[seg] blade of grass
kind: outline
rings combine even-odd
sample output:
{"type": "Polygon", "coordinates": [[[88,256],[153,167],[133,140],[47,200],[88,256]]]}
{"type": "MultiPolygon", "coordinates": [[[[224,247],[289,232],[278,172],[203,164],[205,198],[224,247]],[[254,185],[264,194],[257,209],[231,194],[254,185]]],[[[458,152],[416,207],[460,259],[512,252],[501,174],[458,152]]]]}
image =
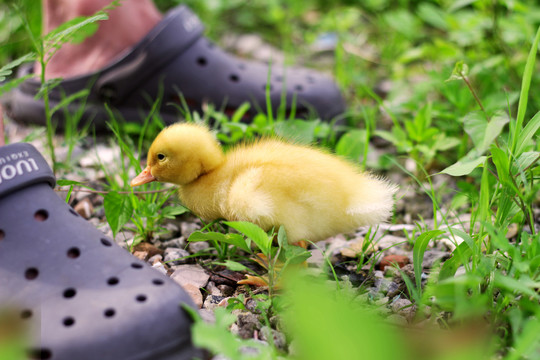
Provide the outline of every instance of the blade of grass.
{"type": "Polygon", "coordinates": [[[522,80],[522,84],[518,106],[518,110],[515,124],[511,123],[511,153],[515,156],[520,155],[515,151],[517,150],[518,136],[521,132],[526,112],[531,81],[535,67],[536,55],[538,50],[538,46],[540,42],[540,27],[539,27],[528,56],[522,80]]]}

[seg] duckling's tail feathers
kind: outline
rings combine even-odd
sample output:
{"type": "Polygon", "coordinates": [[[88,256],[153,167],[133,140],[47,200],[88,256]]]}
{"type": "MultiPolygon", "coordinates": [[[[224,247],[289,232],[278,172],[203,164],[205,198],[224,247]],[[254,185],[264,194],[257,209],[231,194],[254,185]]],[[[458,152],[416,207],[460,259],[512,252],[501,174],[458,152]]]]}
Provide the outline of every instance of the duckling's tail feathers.
{"type": "Polygon", "coordinates": [[[398,189],[398,187],[381,178],[375,177],[370,175],[369,184],[355,200],[346,210],[347,215],[355,217],[363,224],[360,225],[372,225],[386,221],[390,216],[393,209],[394,202],[393,197],[398,189]]]}

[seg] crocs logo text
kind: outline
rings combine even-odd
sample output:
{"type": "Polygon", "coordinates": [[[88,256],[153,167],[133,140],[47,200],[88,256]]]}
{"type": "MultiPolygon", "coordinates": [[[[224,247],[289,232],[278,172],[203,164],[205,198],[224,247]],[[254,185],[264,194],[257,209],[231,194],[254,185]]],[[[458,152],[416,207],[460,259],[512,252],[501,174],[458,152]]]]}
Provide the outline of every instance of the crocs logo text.
{"type": "Polygon", "coordinates": [[[187,13],[184,18],[183,20],[183,24],[184,28],[187,32],[191,32],[195,29],[200,25],[200,21],[198,17],[193,14],[189,13],[187,13]]]}
{"type": "Polygon", "coordinates": [[[30,173],[39,169],[35,160],[29,157],[28,151],[21,151],[23,152],[13,153],[6,156],[0,157],[0,184],[4,181],[10,180],[25,173],[30,173]]]}

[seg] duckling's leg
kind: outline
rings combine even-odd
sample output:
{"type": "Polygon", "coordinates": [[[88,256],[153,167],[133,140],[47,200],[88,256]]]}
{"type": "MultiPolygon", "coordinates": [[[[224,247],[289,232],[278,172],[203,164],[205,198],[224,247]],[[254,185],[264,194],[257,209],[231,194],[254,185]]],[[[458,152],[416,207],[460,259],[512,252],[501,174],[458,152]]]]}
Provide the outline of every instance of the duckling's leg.
{"type": "Polygon", "coordinates": [[[304,249],[307,249],[308,243],[308,242],[304,240],[301,240],[297,242],[292,245],[298,246],[304,249]]]}

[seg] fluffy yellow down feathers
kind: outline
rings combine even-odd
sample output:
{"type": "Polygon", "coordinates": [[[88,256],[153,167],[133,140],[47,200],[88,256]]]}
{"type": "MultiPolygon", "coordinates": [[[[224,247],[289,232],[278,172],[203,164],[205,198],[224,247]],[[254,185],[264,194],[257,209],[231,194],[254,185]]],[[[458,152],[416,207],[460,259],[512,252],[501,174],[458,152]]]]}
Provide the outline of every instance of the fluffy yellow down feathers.
{"type": "Polygon", "coordinates": [[[264,139],[253,143],[237,146],[224,154],[222,148],[207,128],[199,125],[180,123],[165,128],[155,139],[148,153],[148,167],[132,181],[131,185],[136,186],[155,180],[179,185],[179,196],[183,204],[200,217],[207,220],[224,219],[232,221],[251,221],[266,230],[284,225],[290,243],[296,243],[302,240],[318,241],[340,233],[350,232],[361,226],[374,224],[385,221],[392,211],[395,187],[384,181],[361,171],[353,164],[338,157],[312,147],[292,144],[276,139],[264,139]]]}

